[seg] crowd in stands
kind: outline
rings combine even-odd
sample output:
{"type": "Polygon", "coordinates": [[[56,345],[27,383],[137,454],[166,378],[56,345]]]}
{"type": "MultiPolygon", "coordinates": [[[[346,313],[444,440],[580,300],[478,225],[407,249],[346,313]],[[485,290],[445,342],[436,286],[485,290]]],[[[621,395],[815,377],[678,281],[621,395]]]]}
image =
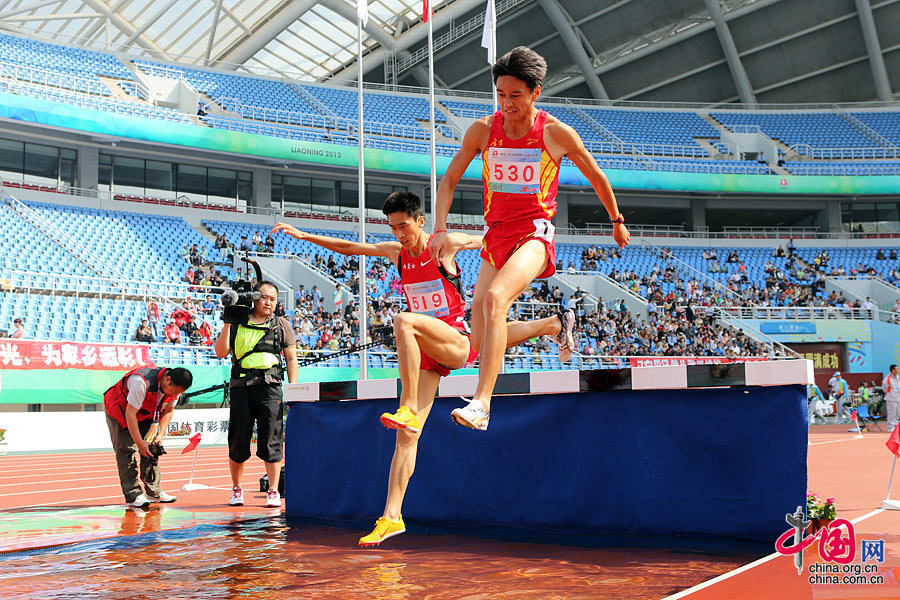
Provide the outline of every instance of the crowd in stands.
{"type": "MultiPolygon", "coordinates": [[[[723,262],[719,262],[716,248],[705,249],[702,255],[708,264],[708,273],[729,273],[724,283],[705,276],[676,259],[671,248],[660,248],[657,253],[660,262],[656,263],[648,274],[643,275],[630,271],[613,268],[606,272],[609,278],[650,301],[654,305],[682,302],[697,306],[781,307],[832,307],[838,309],[875,309],[871,300],[849,300],[841,293],[825,293],[825,281],[827,276],[879,276],[893,284],[900,284],[900,272],[895,268],[884,273],[870,265],[860,263],[848,272],[843,265],[829,267],[830,257],[827,250],[820,250],[809,264],[795,254],[793,245],[789,243],[787,251],[780,246],[773,249],[772,257],[785,259],[783,268],[767,260],[763,268],[764,276],[762,284],[752,282],[738,250],[731,250],[723,262]],[[661,283],[673,284],[674,289],[665,294],[662,289],[661,283]]],[[[591,245],[583,250],[581,271],[604,272],[598,263],[618,255],[618,249],[606,250],[591,245]]],[[[896,260],[897,254],[893,248],[888,256],[879,249],[880,260],[896,260]]],[[[578,272],[570,262],[566,271],[572,273],[578,272]]]]}
{"type": "MultiPolygon", "coordinates": [[[[650,301],[646,318],[631,314],[622,298],[609,304],[599,297],[596,307],[585,303],[586,296],[579,288],[561,305],[561,300],[564,296],[557,286],[551,287],[545,282],[539,286],[525,291],[511,311],[510,318],[528,320],[549,316],[565,308],[573,309],[577,320],[576,331],[580,353],[587,356],[625,356],[646,355],[669,356],[719,356],[729,358],[740,356],[771,356],[775,350],[740,331],[735,331],[716,322],[712,307],[697,311],[688,301],[674,299],[659,306],[650,301]]],[[[547,337],[527,341],[521,347],[508,350],[510,355],[520,355],[529,351],[539,354],[550,353],[553,349],[547,337]]]]}

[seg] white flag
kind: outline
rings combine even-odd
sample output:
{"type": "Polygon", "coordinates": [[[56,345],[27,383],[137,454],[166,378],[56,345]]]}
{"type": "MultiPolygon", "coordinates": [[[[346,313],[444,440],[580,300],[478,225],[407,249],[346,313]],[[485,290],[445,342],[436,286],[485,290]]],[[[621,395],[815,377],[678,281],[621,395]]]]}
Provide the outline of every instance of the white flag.
{"type": "Polygon", "coordinates": [[[487,0],[487,2],[481,46],[487,49],[487,61],[492,66],[495,61],[494,34],[496,23],[496,14],[494,0],[487,0]]]}
{"type": "Polygon", "coordinates": [[[357,13],[358,17],[362,23],[363,27],[367,26],[368,16],[368,0],[358,0],[357,9],[357,13]]]}

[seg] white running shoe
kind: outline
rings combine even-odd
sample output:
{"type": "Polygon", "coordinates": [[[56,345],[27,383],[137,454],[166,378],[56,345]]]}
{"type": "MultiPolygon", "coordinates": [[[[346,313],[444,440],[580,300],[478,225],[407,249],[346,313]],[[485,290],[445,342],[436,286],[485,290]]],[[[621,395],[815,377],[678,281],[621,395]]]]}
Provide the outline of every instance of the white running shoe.
{"type": "Polygon", "coordinates": [[[177,497],[171,495],[164,491],[162,491],[158,497],[148,494],[147,495],[151,502],[157,503],[173,503],[177,501],[177,497]]]}
{"type": "Polygon", "coordinates": [[[229,503],[230,506],[244,506],[244,500],[243,491],[242,487],[233,487],[232,494],[229,503]]]}
{"type": "Polygon", "coordinates": [[[560,362],[564,363],[570,360],[573,354],[575,347],[573,332],[575,321],[575,316],[573,310],[567,310],[559,314],[561,325],[561,331],[555,338],[558,345],[558,355],[560,362]]]}
{"type": "Polygon", "coordinates": [[[464,407],[454,409],[451,413],[451,417],[453,421],[460,425],[474,429],[483,431],[487,429],[489,424],[490,413],[485,411],[480,401],[469,401],[465,398],[462,400],[467,400],[468,404],[464,407]]]}
{"type": "Polygon", "coordinates": [[[267,494],[266,507],[281,508],[281,498],[279,492],[276,490],[270,489],[267,494]]]}
{"type": "Polygon", "coordinates": [[[149,506],[151,502],[142,492],[133,500],[127,503],[127,506],[132,507],[136,507],[145,508],[149,506]]]}

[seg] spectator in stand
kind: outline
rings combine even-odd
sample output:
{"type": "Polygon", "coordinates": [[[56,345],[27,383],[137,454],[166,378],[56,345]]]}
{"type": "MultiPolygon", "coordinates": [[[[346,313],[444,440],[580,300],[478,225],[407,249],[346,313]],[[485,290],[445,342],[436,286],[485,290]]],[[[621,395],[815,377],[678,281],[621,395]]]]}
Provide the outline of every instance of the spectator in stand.
{"type": "Polygon", "coordinates": [[[202,345],[208,346],[212,345],[214,341],[213,337],[213,331],[212,327],[209,322],[204,320],[201,324],[199,328],[199,333],[201,337],[201,341],[202,345]]]}
{"type": "Polygon", "coordinates": [[[161,316],[158,304],[154,301],[148,304],[146,317],[149,325],[152,330],[155,337],[159,337],[158,324],[161,316]]]}
{"type": "Polygon", "coordinates": [[[138,327],[132,340],[144,343],[150,343],[156,341],[147,319],[143,319],[138,327]]]}
{"type": "Polygon", "coordinates": [[[887,411],[887,422],[889,430],[893,430],[900,421],[900,371],[896,364],[891,364],[889,368],[889,372],[885,377],[882,383],[882,387],[887,411]]]}
{"type": "Polygon", "coordinates": [[[186,282],[190,283],[194,283],[195,272],[193,266],[189,266],[185,274],[184,279],[186,282]]]}
{"type": "Polygon", "coordinates": [[[304,299],[306,294],[305,293],[304,285],[300,284],[294,294],[295,308],[300,308],[301,303],[304,299]]]}
{"type": "Polygon", "coordinates": [[[268,233],[266,238],[265,243],[266,252],[271,253],[275,253],[275,241],[271,234],[272,233],[268,233]]]}
{"type": "Polygon", "coordinates": [[[897,254],[896,249],[892,248],[889,255],[889,260],[895,260],[899,259],[897,254]]]}
{"type": "Polygon", "coordinates": [[[174,319],[170,319],[163,331],[165,343],[178,344],[182,344],[181,330],[176,323],[174,319]]]}
{"type": "Polygon", "coordinates": [[[180,328],[186,333],[184,337],[188,338],[192,344],[195,342],[199,345],[199,326],[193,314],[189,315],[187,322],[180,328]]]}
{"type": "Polygon", "coordinates": [[[300,326],[301,334],[305,336],[312,335],[315,331],[313,323],[308,315],[304,317],[304,318],[300,326]]]}
{"type": "Polygon", "coordinates": [[[170,316],[170,321],[175,323],[176,326],[183,331],[187,333],[187,325],[190,321],[192,315],[188,311],[182,308],[179,308],[172,312],[170,316]]]}
{"type": "Polygon", "coordinates": [[[213,313],[216,307],[215,303],[212,300],[210,295],[206,295],[204,301],[200,306],[200,312],[206,315],[209,315],[213,313]]]}
{"type": "Polygon", "coordinates": [[[279,303],[278,301],[274,310],[274,315],[277,317],[285,317],[286,315],[285,309],[283,305],[283,302],[279,301],[279,303]]]}
{"type": "Polygon", "coordinates": [[[884,254],[883,249],[879,248],[877,251],[876,256],[876,260],[886,260],[887,258],[888,257],[884,254]]]}
{"type": "Polygon", "coordinates": [[[10,337],[16,339],[20,339],[24,337],[24,331],[23,322],[22,318],[16,318],[13,323],[15,328],[14,331],[10,337]]]}
{"type": "Polygon", "coordinates": [[[866,297],[866,300],[861,304],[861,308],[866,311],[866,319],[872,319],[874,315],[875,306],[870,297],[866,297]]]}
{"type": "Polygon", "coordinates": [[[251,249],[251,245],[246,236],[241,236],[241,240],[239,245],[239,249],[244,252],[249,252],[251,249]]]}

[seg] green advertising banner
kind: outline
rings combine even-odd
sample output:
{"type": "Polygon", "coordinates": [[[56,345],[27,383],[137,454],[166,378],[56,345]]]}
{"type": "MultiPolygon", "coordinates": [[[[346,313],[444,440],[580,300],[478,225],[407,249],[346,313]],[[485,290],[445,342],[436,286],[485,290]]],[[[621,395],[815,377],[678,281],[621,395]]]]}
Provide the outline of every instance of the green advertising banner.
{"type": "MultiPolygon", "coordinates": [[[[125,375],[126,371],[97,370],[85,369],[0,369],[0,404],[100,404],[105,391],[125,375]]],[[[184,365],[194,375],[192,389],[198,390],[222,383],[229,377],[230,368],[226,366],[198,366],[184,365]]],[[[192,402],[208,403],[222,401],[222,392],[220,390],[192,398],[192,402]]]]}
{"type": "MultiPolygon", "coordinates": [[[[356,147],[288,139],[207,127],[185,123],[114,113],[0,92],[0,118],[39,124],[79,131],[127,138],[136,140],[313,164],[354,167],[358,164],[356,147]]],[[[606,173],[614,188],[631,189],[746,193],[835,194],[896,194],[900,187],[900,176],[805,176],[688,173],[677,172],[607,169],[606,173]]],[[[424,176],[430,174],[430,157],[426,154],[374,149],[365,149],[366,168],[406,175],[412,174],[424,176]]],[[[560,168],[560,185],[589,186],[586,178],[573,165],[560,168]]],[[[474,160],[465,173],[466,178],[481,179],[482,161],[474,160]]],[[[443,174],[450,162],[450,157],[437,156],[438,176],[443,174]]]]}

